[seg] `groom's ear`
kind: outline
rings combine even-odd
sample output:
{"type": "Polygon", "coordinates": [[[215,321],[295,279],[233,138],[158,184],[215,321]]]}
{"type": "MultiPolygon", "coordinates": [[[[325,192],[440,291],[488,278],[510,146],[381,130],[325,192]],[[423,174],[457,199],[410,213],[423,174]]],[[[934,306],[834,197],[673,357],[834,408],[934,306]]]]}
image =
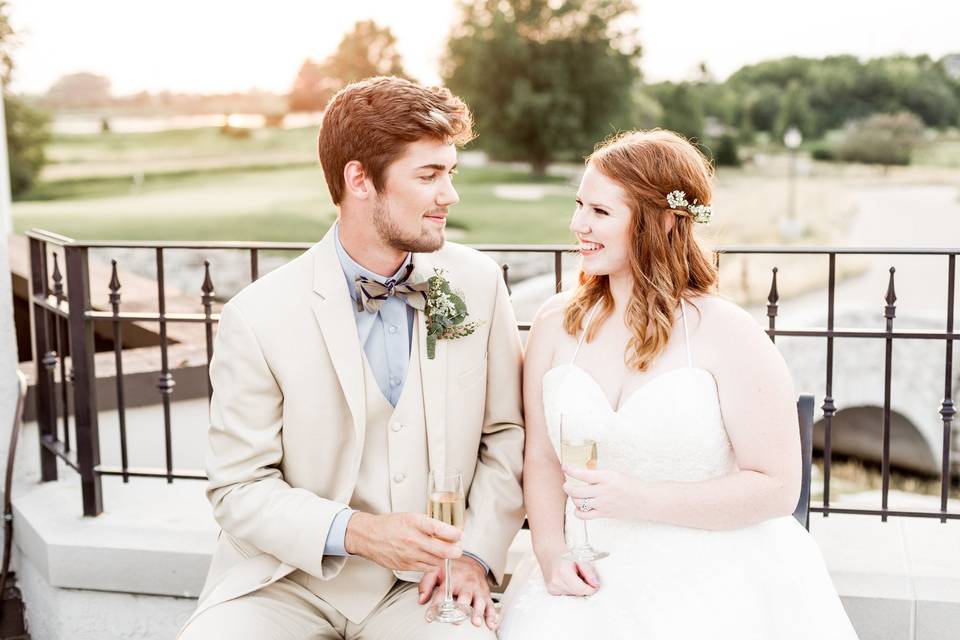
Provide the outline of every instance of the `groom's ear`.
{"type": "Polygon", "coordinates": [[[345,191],[355,198],[361,200],[365,200],[376,194],[371,180],[364,169],[363,165],[359,161],[353,160],[347,163],[344,167],[343,172],[345,191]]]}

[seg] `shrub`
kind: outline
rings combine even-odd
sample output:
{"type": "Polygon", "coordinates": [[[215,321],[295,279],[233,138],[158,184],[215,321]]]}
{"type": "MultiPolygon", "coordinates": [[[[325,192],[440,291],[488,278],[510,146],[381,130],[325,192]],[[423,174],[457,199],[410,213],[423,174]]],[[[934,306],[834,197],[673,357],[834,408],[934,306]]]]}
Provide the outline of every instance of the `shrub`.
{"type": "Polygon", "coordinates": [[[837,150],[839,158],[846,161],[886,165],[909,165],[914,149],[923,141],[924,127],[920,118],[908,111],[895,114],[877,114],[849,125],[844,139],[837,150]]]}

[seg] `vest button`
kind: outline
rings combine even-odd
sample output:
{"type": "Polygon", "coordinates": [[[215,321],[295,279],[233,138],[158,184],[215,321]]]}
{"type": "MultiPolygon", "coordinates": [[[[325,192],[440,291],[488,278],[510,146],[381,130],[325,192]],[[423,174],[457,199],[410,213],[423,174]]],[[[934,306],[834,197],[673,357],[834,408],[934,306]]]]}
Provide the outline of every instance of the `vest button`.
{"type": "Polygon", "coordinates": [[[406,476],[405,474],[401,472],[402,473],[398,473],[393,476],[393,481],[396,483],[400,483],[404,480],[406,476]]]}
{"type": "Polygon", "coordinates": [[[393,422],[391,425],[391,430],[395,432],[400,432],[403,428],[403,424],[402,424],[398,422],[393,422]]]}

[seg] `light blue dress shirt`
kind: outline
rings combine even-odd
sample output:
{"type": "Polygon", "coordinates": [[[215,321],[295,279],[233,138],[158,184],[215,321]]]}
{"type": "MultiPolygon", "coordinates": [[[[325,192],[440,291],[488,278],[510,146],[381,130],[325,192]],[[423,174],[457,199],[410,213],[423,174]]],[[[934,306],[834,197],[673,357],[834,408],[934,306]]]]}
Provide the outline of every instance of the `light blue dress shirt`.
{"type": "MultiPolygon", "coordinates": [[[[355,279],[359,274],[382,282],[391,279],[371,272],[352,259],[341,244],[337,224],[335,238],[335,246],[353,303],[353,308],[359,339],[372,372],[384,397],[395,407],[403,389],[408,368],[415,314],[415,310],[400,296],[391,296],[382,303],[376,313],[358,309],[355,279]]],[[[354,510],[346,507],[336,515],[330,527],[324,550],[324,555],[347,556],[344,542],[347,524],[354,510]]],[[[412,254],[409,254],[392,278],[398,278],[412,260],[412,254]]],[[[464,553],[474,558],[489,572],[489,567],[479,558],[465,551],[464,553]]]]}

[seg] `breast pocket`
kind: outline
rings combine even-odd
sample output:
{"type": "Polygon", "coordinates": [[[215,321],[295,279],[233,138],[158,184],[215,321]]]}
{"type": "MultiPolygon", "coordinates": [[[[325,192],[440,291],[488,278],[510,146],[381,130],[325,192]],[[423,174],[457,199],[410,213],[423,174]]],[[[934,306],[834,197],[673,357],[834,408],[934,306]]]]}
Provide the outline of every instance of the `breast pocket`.
{"type": "Polygon", "coordinates": [[[480,363],[459,373],[457,378],[459,387],[463,389],[476,385],[485,380],[487,361],[485,357],[480,363]]]}

